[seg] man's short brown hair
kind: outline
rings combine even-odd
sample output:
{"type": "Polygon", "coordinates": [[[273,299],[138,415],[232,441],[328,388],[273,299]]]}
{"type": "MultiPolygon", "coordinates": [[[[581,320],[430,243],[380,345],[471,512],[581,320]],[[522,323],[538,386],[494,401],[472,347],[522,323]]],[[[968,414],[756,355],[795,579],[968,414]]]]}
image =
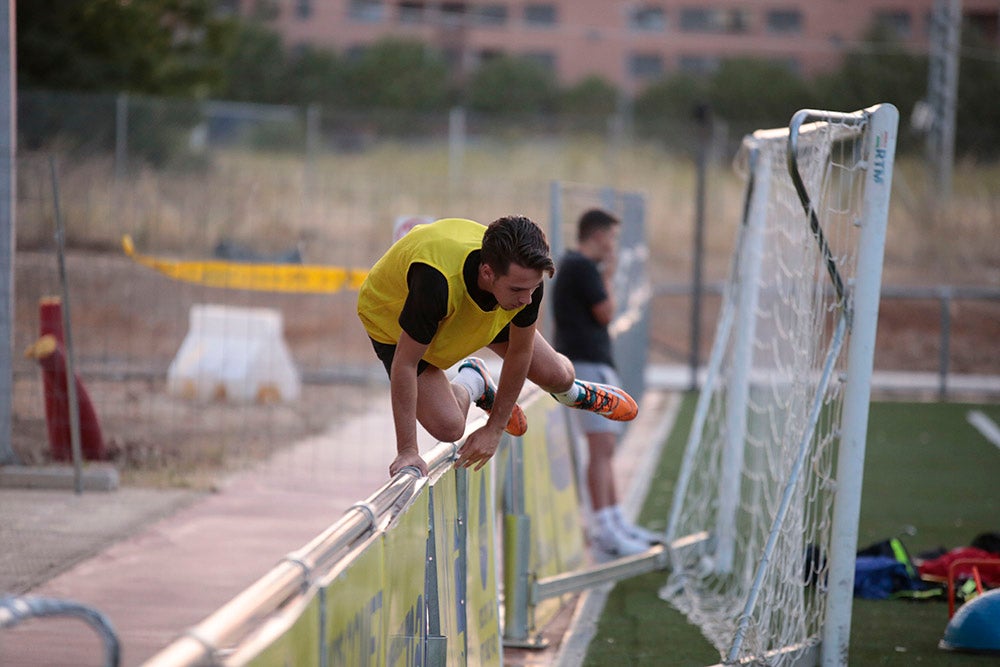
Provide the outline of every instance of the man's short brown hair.
{"type": "Polygon", "coordinates": [[[499,275],[506,275],[512,263],[531,269],[540,270],[551,276],[554,272],[554,263],[550,254],[550,248],[545,235],[541,228],[526,216],[512,215],[499,218],[488,226],[483,238],[481,261],[489,266],[499,275]]]}

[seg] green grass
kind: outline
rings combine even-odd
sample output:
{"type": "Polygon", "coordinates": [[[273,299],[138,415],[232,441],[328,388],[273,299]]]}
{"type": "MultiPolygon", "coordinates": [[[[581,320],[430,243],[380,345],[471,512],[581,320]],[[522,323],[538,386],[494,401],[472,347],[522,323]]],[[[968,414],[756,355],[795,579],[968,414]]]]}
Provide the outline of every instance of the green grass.
{"type": "MultiPolygon", "coordinates": [[[[948,548],[967,545],[978,533],[1000,530],[1000,452],[965,421],[968,410],[978,409],[1000,422],[1000,405],[874,403],[871,408],[859,535],[860,546],[898,535],[913,555],[942,546],[948,548]]],[[[664,573],[653,573],[620,582],[609,597],[584,664],[590,666],[637,667],[667,665],[682,667],[717,664],[721,656],[684,617],[656,596],[665,579],[664,573]]],[[[995,664],[997,658],[944,652],[936,647],[948,622],[947,604],[943,600],[919,602],[854,600],[849,664],[907,666],[917,664],[951,666],[995,664]]],[[[645,525],[664,527],[693,412],[695,395],[687,395],[663,453],[640,518],[645,525]]]]}

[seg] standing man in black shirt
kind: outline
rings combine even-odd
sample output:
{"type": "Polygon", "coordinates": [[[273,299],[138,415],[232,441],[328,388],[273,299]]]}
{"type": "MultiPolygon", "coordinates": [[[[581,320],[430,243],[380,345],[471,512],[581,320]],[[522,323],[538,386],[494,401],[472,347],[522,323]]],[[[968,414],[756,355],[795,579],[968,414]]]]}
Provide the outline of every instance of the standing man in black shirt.
{"type": "MultiPolygon", "coordinates": [[[[620,387],[614,361],[609,327],[616,310],[612,281],[616,266],[620,220],[604,210],[592,209],[582,214],[578,222],[577,236],[578,248],[564,253],[556,272],[553,291],[555,326],[555,349],[573,362],[579,378],[620,387]]],[[[618,557],[640,553],[661,539],[658,535],[628,522],[623,515],[618,502],[612,467],[612,458],[623,424],[581,413],[578,422],[587,439],[589,456],[587,482],[592,512],[590,531],[591,542],[598,556],[618,557]]]]}

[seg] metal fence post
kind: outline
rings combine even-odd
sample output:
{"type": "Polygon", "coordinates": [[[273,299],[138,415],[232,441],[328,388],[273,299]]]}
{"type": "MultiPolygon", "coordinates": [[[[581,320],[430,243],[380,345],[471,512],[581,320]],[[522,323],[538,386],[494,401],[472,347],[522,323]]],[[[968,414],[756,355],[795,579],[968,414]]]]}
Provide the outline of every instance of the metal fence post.
{"type": "Polygon", "coordinates": [[[504,551],[504,645],[515,647],[536,647],[536,643],[529,638],[529,616],[530,518],[525,512],[522,443],[520,438],[509,437],[509,455],[507,477],[508,513],[504,515],[503,547],[504,551]]]}
{"type": "Polygon", "coordinates": [[[123,180],[127,171],[128,131],[128,93],[119,93],[116,98],[115,109],[115,150],[114,171],[116,180],[123,180]]]}
{"type": "Polygon", "coordinates": [[[951,319],[950,315],[952,298],[952,291],[950,287],[942,287],[940,293],[941,315],[941,330],[939,352],[939,398],[943,400],[947,397],[948,390],[947,386],[950,362],[950,339],[951,319]]]}
{"type": "Polygon", "coordinates": [[[705,104],[700,104],[695,110],[695,117],[699,127],[696,163],[697,167],[692,280],[693,289],[691,305],[690,380],[689,390],[699,389],[698,374],[700,360],[701,316],[703,277],[704,236],[706,197],[707,163],[711,142],[711,128],[712,124],[710,108],[705,104]]]}
{"type": "Polygon", "coordinates": [[[16,144],[16,104],[17,94],[14,76],[16,61],[14,41],[14,4],[12,0],[0,3],[0,27],[4,31],[0,49],[0,131],[0,149],[4,153],[0,158],[0,245],[0,274],[3,278],[4,293],[0,299],[0,464],[17,463],[17,458],[12,446],[14,306],[15,302],[14,275],[15,236],[16,144]]]}
{"type": "Polygon", "coordinates": [[[434,504],[435,500],[435,495],[432,488],[429,494],[429,527],[426,547],[424,596],[426,608],[426,628],[424,658],[424,664],[428,667],[445,667],[447,663],[447,637],[442,634],[441,627],[441,611],[439,593],[439,582],[437,573],[438,561],[436,550],[436,528],[434,504]]]}

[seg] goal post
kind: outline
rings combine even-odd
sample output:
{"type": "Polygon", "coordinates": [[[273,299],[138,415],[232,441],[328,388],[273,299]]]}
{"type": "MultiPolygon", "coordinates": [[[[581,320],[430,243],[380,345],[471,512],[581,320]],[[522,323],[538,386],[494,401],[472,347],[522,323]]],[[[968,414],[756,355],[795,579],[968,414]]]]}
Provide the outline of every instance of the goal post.
{"type": "Polygon", "coordinates": [[[671,574],[659,594],[687,615],[730,663],[844,665],[847,659],[858,521],[885,235],[898,117],[895,106],[883,104],[851,113],[805,110],[796,113],[787,128],[758,131],[746,137],[735,163],[746,179],[744,210],[706,374],[676,484],[667,529],[668,544],[696,534],[708,534],[700,548],[671,554],[671,574]]]}

